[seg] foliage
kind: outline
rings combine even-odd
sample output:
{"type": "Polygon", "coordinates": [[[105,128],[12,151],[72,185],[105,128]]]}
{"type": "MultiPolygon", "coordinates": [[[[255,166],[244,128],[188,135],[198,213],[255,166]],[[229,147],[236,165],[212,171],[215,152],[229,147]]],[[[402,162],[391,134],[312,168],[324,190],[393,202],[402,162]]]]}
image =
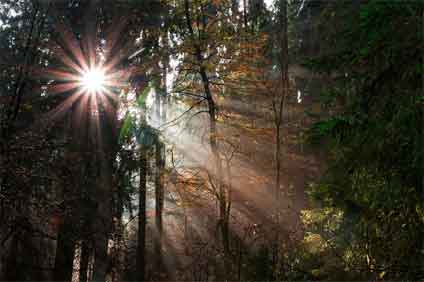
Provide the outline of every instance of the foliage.
{"type": "Polygon", "coordinates": [[[320,183],[312,187],[311,194],[327,207],[333,207],[343,211],[343,223],[337,232],[329,237],[334,242],[334,246],[341,255],[340,259],[352,274],[356,272],[359,279],[422,279],[424,274],[418,263],[423,257],[422,233],[424,229],[422,171],[423,156],[422,143],[422,75],[417,67],[422,59],[422,16],[423,2],[366,1],[357,6],[330,4],[323,13],[333,15],[332,21],[340,23],[337,32],[327,42],[326,52],[320,57],[309,61],[309,67],[320,72],[331,73],[338,77],[331,93],[335,114],[315,124],[309,132],[311,141],[326,140],[331,155],[327,173],[320,183]],[[337,45],[330,45],[336,39],[337,45]]]}
{"type": "Polygon", "coordinates": [[[146,101],[148,95],[152,88],[151,86],[147,86],[136,98],[134,103],[130,103],[129,107],[126,112],[123,121],[120,131],[119,140],[120,143],[124,143],[134,137],[136,138],[137,143],[148,148],[153,146],[158,138],[158,134],[155,129],[149,126],[146,122],[144,118],[147,112],[146,101]]]}

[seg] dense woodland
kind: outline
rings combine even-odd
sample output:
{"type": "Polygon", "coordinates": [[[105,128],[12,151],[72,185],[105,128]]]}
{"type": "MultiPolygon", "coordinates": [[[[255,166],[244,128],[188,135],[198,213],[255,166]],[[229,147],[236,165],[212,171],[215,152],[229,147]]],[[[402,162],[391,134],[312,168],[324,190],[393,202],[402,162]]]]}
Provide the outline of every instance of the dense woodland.
{"type": "Polygon", "coordinates": [[[423,65],[424,0],[350,0],[332,1],[298,0],[0,0],[0,281],[279,281],[284,280],[367,281],[424,280],[424,125],[423,65]]]}

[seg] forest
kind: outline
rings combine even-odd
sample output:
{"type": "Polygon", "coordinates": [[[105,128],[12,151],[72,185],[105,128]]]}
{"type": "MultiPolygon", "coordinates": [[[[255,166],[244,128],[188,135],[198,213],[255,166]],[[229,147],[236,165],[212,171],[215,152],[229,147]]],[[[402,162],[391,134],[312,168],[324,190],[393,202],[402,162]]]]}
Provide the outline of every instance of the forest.
{"type": "Polygon", "coordinates": [[[0,0],[0,281],[335,281],[424,281],[424,0],[34,0],[0,0]]]}

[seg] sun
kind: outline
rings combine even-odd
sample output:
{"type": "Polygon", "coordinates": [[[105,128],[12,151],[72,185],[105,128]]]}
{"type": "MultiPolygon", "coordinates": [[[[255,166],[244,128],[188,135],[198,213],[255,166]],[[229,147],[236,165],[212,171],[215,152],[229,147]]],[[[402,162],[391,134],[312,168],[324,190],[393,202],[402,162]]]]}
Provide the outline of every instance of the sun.
{"type": "Polygon", "coordinates": [[[80,84],[84,90],[91,94],[100,92],[103,90],[106,83],[106,76],[103,70],[99,68],[93,68],[83,73],[80,80],[80,84]]]}

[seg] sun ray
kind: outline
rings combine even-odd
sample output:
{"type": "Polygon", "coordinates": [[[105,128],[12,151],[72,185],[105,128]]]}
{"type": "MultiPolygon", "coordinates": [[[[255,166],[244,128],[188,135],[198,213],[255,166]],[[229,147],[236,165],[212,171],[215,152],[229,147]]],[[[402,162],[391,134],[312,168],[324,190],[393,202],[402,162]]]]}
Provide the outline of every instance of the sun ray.
{"type": "MultiPolygon", "coordinates": [[[[103,107],[110,124],[113,125],[116,123],[115,114],[115,112],[111,103],[106,95],[100,95],[98,96],[100,104],[103,106],[103,107]]],[[[115,126],[111,126],[113,135],[116,136],[117,136],[117,127],[115,126]]]]}
{"type": "Polygon", "coordinates": [[[42,75],[48,78],[56,78],[57,80],[66,81],[77,81],[80,77],[80,75],[61,70],[55,69],[49,69],[51,70],[46,70],[42,75]]]}
{"type": "Polygon", "coordinates": [[[74,93],[68,97],[65,101],[60,104],[59,106],[45,114],[45,117],[50,121],[54,121],[58,119],[68,111],[72,106],[84,93],[85,92],[81,89],[74,93]]]}
{"type": "MultiPolygon", "coordinates": [[[[82,30],[78,35],[68,27],[63,19],[56,25],[58,36],[49,48],[62,66],[56,67],[48,66],[32,72],[46,82],[46,86],[41,89],[42,93],[47,99],[62,93],[65,97],[62,103],[44,115],[39,125],[44,127],[44,121],[49,125],[53,125],[60,119],[71,117],[71,123],[73,135],[77,142],[90,139],[100,148],[102,144],[102,130],[104,123],[110,124],[114,135],[118,135],[118,128],[115,124],[117,121],[115,108],[118,104],[120,99],[119,94],[123,88],[128,88],[128,82],[135,69],[123,63],[130,52],[130,47],[133,43],[121,41],[120,35],[129,21],[124,19],[124,21],[119,21],[111,27],[110,31],[103,33],[99,39],[99,34],[95,24],[82,30]]],[[[96,20],[89,20],[88,22],[96,22],[96,20]]]]}
{"type": "Polygon", "coordinates": [[[74,70],[79,73],[83,73],[85,68],[86,70],[88,67],[85,63],[81,53],[80,57],[76,57],[77,62],[76,62],[70,58],[69,54],[68,54],[60,47],[54,49],[54,51],[61,62],[66,66],[74,70]]]}
{"type": "Polygon", "coordinates": [[[77,107],[76,106],[76,111],[74,115],[73,116],[73,127],[76,128],[80,128],[80,130],[74,130],[74,134],[77,136],[76,140],[85,140],[85,139],[87,135],[87,127],[85,127],[81,128],[81,124],[87,124],[87,115],[90,113],[86,110],[88,109],[88,104],[90,96],[91,95],[82,95],[82,96],[77,107]]]}
{"type": "Polygon", "coordinates": [[[92,124],[91,131],[91,135],[93,139],[98,148],[102,151],[103,145],[101,132],[100,121],[100,113],[98,105],[97,96],[96,94],[90,96],[90,120],[92,121],[91,126],[92,124]]]}
{"type": "Polygon", "coordinates": [[[103,94],[112,99],[116,102],[120,101],[119,100],[119,97],[114,93],[107,88],[104,88],[102,94],[103,94]]]}
{"type": "Polygon", "coordinates": [[[80,71],[87,70],[89,67],[81,49],[79,41],[76,38],[74,33],[62,23],[58,23],[57,28],[64,42],[63,46],[60,46],[62,53],[62,58],[69,58],[69,55],[66,55],[65,51],[67,50],[70,51],[73,56],[78,64],[82,69],[76,71],[80,71]]]}
{"type": "Polygon", "coordinates": [[[73,82],[69,82],[65,83],[62,83],[50,86],[48,92],[50,95],[54,94],[58,94],[73,90],[79,87],[79,86],[77,83],[73,82]]]}

